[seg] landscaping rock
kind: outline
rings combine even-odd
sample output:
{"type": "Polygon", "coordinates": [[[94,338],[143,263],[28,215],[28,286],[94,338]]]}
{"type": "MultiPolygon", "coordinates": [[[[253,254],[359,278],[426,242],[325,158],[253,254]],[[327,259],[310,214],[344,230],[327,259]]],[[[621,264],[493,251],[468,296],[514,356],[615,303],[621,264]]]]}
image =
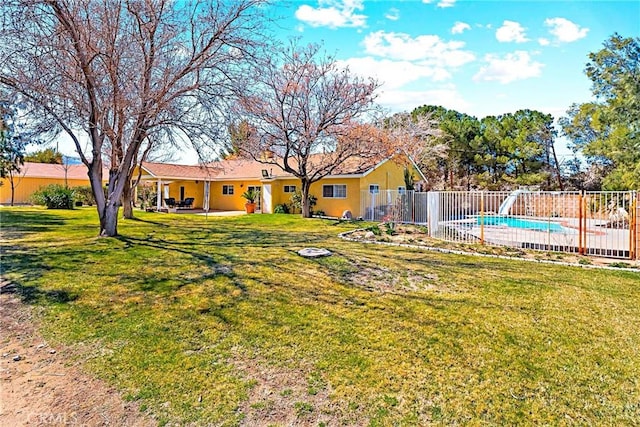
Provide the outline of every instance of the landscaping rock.
{"type": "Polygon", "coordinates": [[[371,231],[369,231],[365,233],[364,238],[367,239],[375,239],[375,234],[371,231]]]}
{"type": "Polygon", "coordinates": [[[328,256],[332,255],[332,253],[326,249],[318,248],[306,248],[297,252],[299,255],[304,257],[311,258],[315,258],[328,256]]]}
{"type": "Polygon", "coordinates": [[[13,361],[17,362],[23,359],[22,358],[20,355],[17,355],[13,357],[13,361]]]}

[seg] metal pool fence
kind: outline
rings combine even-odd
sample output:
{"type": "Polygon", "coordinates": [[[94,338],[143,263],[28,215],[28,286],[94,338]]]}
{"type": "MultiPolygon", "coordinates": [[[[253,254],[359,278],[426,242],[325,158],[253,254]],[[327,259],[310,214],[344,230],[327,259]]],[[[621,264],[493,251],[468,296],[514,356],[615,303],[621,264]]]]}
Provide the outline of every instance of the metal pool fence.
{"type": "Polygon", "coordinates": [[[390,221],[425,225],[431,237],[453,242],[483,244],[628,259],[636,259],[640,238],[637,221],[639,216],[638,195],[635,191],[615,192],[551,192],[520,190],[509,192],[492,191],[470,192],[445,191],[441,192],[421,192],[388,190],[377,192],[363,191],[361,199],[361,215],[364,219],[374,221],[390,221]]]}

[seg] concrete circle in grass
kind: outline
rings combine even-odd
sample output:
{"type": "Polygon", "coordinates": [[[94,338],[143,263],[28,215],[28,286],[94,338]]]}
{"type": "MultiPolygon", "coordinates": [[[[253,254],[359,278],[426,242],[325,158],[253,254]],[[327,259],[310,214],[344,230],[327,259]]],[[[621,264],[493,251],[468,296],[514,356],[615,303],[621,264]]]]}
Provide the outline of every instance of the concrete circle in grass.
{"type": "Polygon", "coordinates": [[[304,257],[313,258],[323,257],[332,255],[332,254],[329,250],[320,248],[304,248],[304,249],[297,251],[299,255],[304,257]]]}

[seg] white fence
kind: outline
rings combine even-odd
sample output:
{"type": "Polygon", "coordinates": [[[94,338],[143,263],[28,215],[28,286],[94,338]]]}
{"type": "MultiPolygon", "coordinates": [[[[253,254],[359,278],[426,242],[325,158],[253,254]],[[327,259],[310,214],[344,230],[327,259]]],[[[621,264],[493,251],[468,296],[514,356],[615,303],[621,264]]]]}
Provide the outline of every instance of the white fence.
{"type": "Polygon", "coordinates": [[[374,221],[391,221],[426,225],[430,236],[452,242],[475,243],[559,252],[566,252],[626,259],[635,258],[637,242],[637,195],[634,191],[620,192],[548,192],[521,190],[510,192],[422,192],[388,190],[375,193],[363,191],[361,199],[361,215],[364,219],[374,221]]]}

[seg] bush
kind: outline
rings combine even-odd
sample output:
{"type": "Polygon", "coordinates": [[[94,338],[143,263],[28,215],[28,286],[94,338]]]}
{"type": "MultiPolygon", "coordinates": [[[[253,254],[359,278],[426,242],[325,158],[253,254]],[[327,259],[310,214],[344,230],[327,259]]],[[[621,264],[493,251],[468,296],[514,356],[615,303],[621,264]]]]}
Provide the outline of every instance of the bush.
{"type": "Polygon", "coordinates": [[[288,214],[290,213],[290,209],[288,205],[286,204],[279,204],[274,207],[274,213],[279,214],[288,214]]]}
{"type": "MultiPolygon", "coordinates": [[[[293,193],[291,197],[292,209],[293,212],[297,211],[301,211],[302,201],[302,196],[300,191],[296,191],[298,192],[293,193]]],[[[317,204],[317,197],[311,194],[308,195],[310,211],[313,211],[313,207],[317,204]]]]}
{"type": "Polygon", "coordinates": [[[74,187],[73,189],[75,197],[76,202],[81,202],[85,205],[92,206],[95,204],[95,199],[92,188],[89,186],[84,186],[80,187],[74,187]]]}
{"type": "Polygon", "coordinates": [[[44,205],[49,209],[73,209],[74,201],[74,191],[71,189],[58,184],[52,184],[45,187],[42,187],[31,195],[31,203],[39,205],[44,205]]]}
{"type": "Polygon", "coordinates": [[[156,205],[157,201],[157,192],[153,185],[146,184],[138,186],[138,200],[140,203],[141,210],[142,209],[150,208],[156,205]]]}

